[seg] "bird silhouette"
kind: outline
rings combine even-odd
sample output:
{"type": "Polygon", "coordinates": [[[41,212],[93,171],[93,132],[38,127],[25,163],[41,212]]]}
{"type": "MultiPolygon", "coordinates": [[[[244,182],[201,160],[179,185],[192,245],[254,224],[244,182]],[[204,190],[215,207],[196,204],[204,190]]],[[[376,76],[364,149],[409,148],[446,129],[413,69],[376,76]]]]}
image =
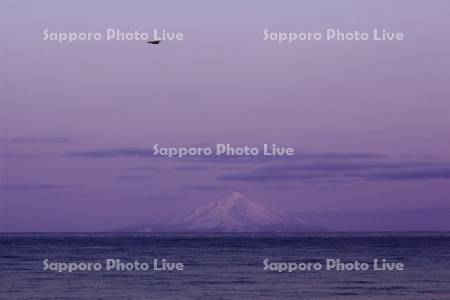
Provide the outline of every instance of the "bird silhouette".
{"type": "Polygon", "coordinates": [[[155,40],[153,41],[148,41],[147,43],[151,44],[155,44],[156,45],[160,44],[161,41],[159,40],[155,40]]]}

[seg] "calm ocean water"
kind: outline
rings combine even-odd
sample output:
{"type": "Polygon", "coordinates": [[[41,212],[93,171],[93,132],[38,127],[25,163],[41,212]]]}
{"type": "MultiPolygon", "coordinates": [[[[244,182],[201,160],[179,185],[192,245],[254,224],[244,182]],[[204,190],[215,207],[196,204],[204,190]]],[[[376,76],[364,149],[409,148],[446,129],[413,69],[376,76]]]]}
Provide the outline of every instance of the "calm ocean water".
{"type": "Polygon", "coordinates": [[[188,234],[0,234],[0,299],[367,299],[450,299],[450,233],[328,233],[324,234],[253,234],[200,235],[188,234]],[[322,262],[328,258],[339,258],[344,261],[372,262],[374,258],[382,258],[403,263],[407,268],[403,271],[311,271],[283,273],[265,271],[263,262],[265,258],[279,262],[322,262]],[[179,272],[147,271],[92,271],[65,273],[43,270],[43,259],[53,262],[99,262],[103,264],[107,258],[116,258],[128,261],[153,262],[154,257],[184,263],[185,269],[179,272]]]}

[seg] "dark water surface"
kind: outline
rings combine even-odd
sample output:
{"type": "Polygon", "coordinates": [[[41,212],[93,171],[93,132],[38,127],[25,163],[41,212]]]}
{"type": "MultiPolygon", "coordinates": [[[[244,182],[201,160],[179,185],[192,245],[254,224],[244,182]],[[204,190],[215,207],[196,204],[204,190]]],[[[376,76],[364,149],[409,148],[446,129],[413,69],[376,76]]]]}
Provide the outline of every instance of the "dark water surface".
{"type": "Polygon", "coordinates": [[[185,234],[0,234],[0,299],[7,299],[450,299],[450,233],[351,233],[301,234],[211,234],[205,235],[185,234]],[[375,258],[404,263],[405,271],[316,271],[289,272],[264,271],[264,259],[279,262],[316,262],[325,263],[326,258],[340,258],[343,262],[358,261],[372,263],[375,258]],[[43,271],[43,260],[47,258],[51,262],[100,262],[105,267],[105,260],[116,258],[129,262],[138,261],[153,264],[154,258],[184,263],[184,271],[105,271],[68,272],[43,271]]]}

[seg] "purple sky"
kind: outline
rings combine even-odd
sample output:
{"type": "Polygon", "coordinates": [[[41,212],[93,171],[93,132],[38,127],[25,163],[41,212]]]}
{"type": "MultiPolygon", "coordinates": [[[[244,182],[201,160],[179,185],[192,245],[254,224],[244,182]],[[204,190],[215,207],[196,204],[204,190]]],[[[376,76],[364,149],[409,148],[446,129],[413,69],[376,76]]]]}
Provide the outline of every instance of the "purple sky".
{"type": "MultiPolygon", "coordinates": [[[[150,223],[163,217],[184,213],[196,206],[238,190],[259,203],[290,212],[327,212],[352,212],[426,211],[427,218],[433,219],[433,212],[450,211],[450,28],[448,1],[379,1],[371,3],[358,1],[271,2],[253,1],[193,2],[149,1],[116,4],[98,1],[87,6],[75,1],[54,1],[28,2],[2,1],[0,8],[0,121],[1,139],[0,176],[1,231],[50,231],[101,230],[150,223]],[[297,157],[281,160],[182,160],[153,158],[145,153],[156,143],[167,145],[209,145],[223,143],[258,145],[272,143],[296,147],[297,157]],[[158,28],[185,33],[185,40],[153,46],[141,41],[121,42],[81,42],[61,44],[42,40],[42,31],[47,28],[51,31],[103,31],[107,28],[148,31],[158,28]],[[365,31],[380,28],[404,32],[407,40],[399,42],[300,42],[289,44],[263,41],[263,31],[321,31],[329,27],[365,31]]],[[[391,221],[389,229],[450,228],[450,223],[423,226],[419,216],[411,219],[411,228],[391,221]]],[[[337,228],[358,230],[364,227],[361,220],[348,218],[338,223],[337,228]]],[[[387,229],[379,225],[369,229],[387,229]]]]}

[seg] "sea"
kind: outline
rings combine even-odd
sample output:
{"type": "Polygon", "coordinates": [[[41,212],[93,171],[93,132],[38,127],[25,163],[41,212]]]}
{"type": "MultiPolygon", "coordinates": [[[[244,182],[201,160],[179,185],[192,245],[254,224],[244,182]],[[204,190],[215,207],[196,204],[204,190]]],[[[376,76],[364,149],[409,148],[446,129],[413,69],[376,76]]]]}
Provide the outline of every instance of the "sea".
{"type": "Polygon", "coordinates": [[[450,233],[437,232],[405,233],[392,233],[388,232],[370,233],[344,233],[252,234],[248,233],[212,234],[102,233],[0,233],[0,299],[428,299],[450,299],[450,233]],[[117,266],[107,269],[106,260],[120,261],[121,265],[135,268],[135,261],[142,267],[147,263],[149,270],[116,270],[117,266]],[[389,266],[404,266],[403,270],[373,270],[373,259],[385,260],[389,266]],[[176,262],[181,270],[154,270],[155,259],[160,268],[163,260],[173,267],[176,262]],[[325,262],[338,260],[342,263],[343,270],[327,270],[325,262]],[[308,263],[323,266],[320,270],[297,269],[308,263]],[[368,270],[355,270],[355,261],[369,265],[368,270]],[[89,263],[96,265],[99,270],[80,270],[89,263]],[[71,273],[66,270],[71,263],[71,273]],[[269,268],[264,262],[273,264],[269,268]]]}

